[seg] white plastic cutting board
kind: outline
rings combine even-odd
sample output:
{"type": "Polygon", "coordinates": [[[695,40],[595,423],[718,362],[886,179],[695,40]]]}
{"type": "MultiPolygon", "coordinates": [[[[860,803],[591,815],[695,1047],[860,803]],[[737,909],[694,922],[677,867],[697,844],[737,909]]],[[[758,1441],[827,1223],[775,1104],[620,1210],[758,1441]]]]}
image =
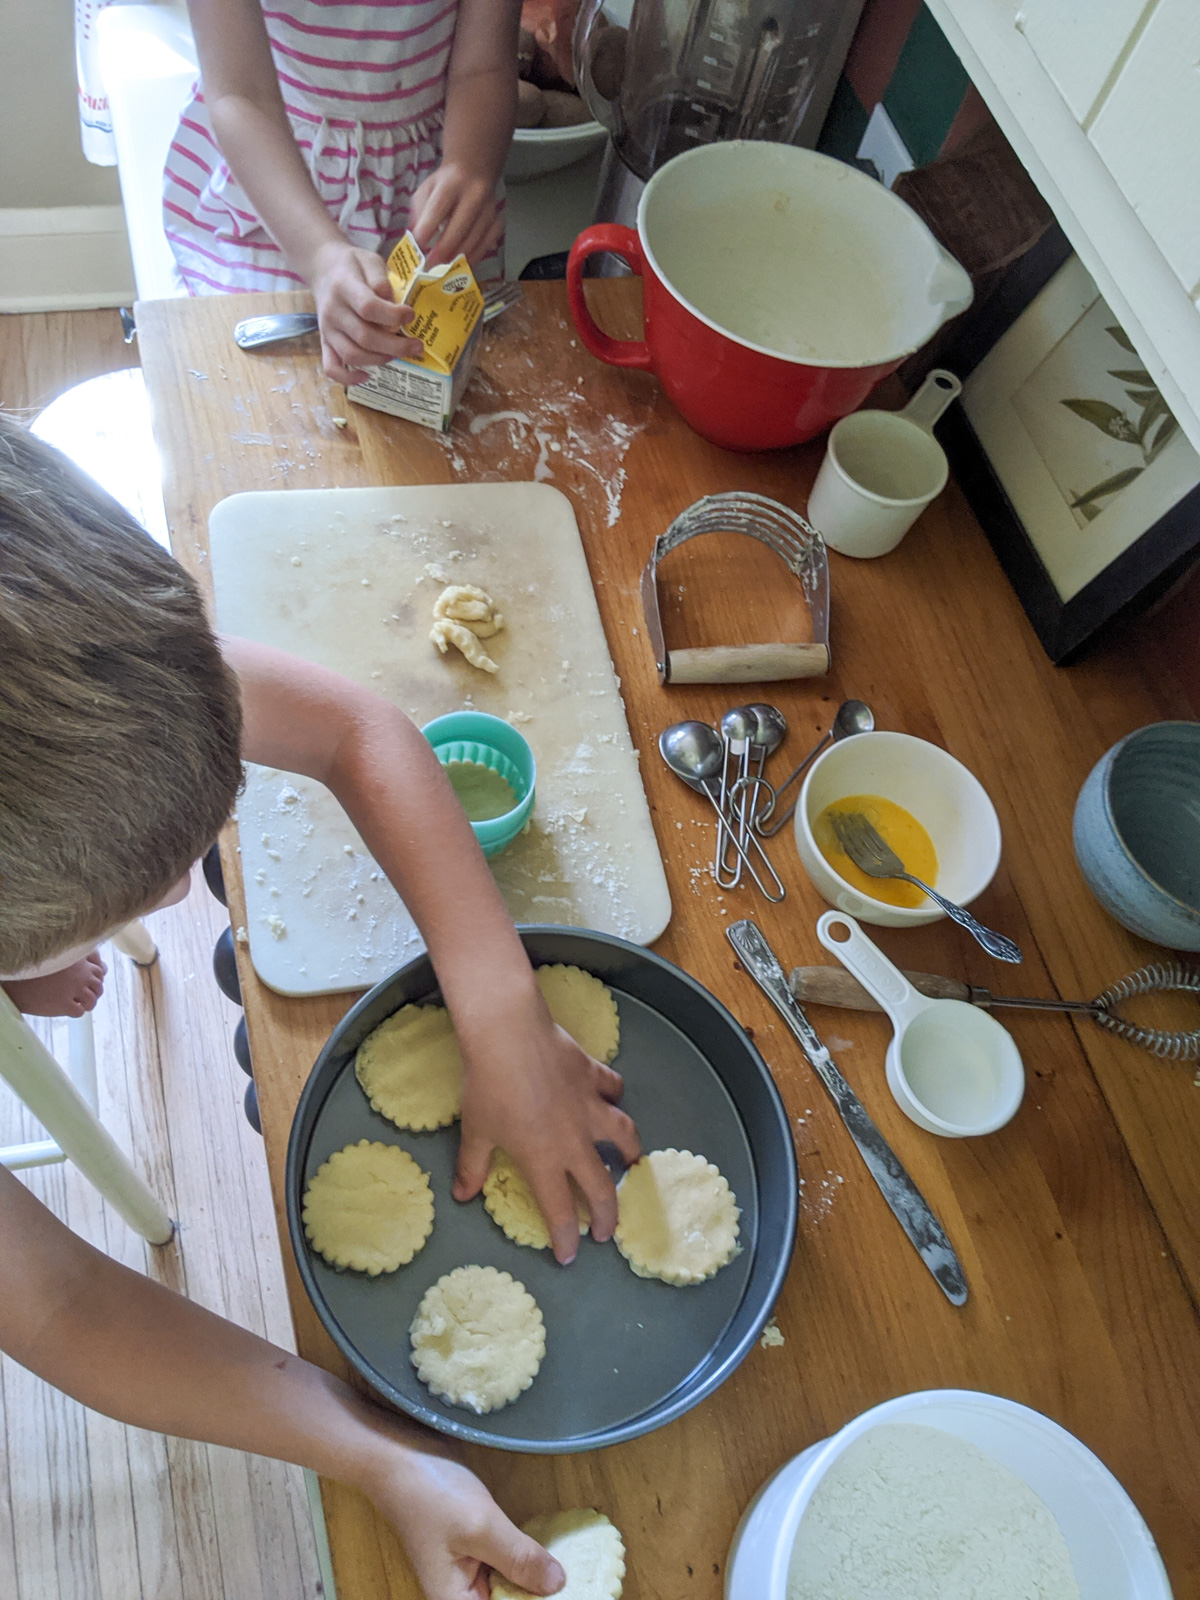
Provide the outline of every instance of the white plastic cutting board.
{"type": "MultiPolygon", "coordinates": [[[[491,864],[515,921],[580,925],[648,944],[666,928],[670,896],[572,508],[560,491],[536,482],[481,485],[243,493],[218,503],[209,522],[217,621],[222,631],[264,642],[342,672],[408,712],[418,724],[467,705],[514,721],[531,744],[539,769],[533,826],[491,864]],[[507,626],[486,645],[501,669],[493,676],[470,667],[456,651],[442,658],[429,641],[433,601],[449,582],[478,584],[493,596],[507,626]]],[[[412,920],[330,792],[313,780],[252,766],[237,809],[251,958],[262,981],[286,995],[337,992],[374,984],[424,949],[412,920]]]]}

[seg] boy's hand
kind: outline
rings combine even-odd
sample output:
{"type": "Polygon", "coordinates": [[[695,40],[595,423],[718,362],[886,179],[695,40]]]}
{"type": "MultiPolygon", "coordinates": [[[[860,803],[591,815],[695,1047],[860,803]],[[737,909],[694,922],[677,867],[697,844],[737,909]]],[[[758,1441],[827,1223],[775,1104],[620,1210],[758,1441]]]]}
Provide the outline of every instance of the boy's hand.
{"type": "Polygon", "coordinates": [[[504,1147],[527,1177],[549,1229],[555,1258],[565,1266],[577,1256],[579,1237],[577,1213],[567,1176],[575,1178],[591,1209],[593,1237],[602,1242],[612,1237],[617,1221],[616,1187],[595,1146],[609,1141],[630,1165],[640,1155],[640,1142],[632,1119],[616,1105],[624,1088],[620,1074],[587,1056],[567,1033],[554,1024],[536,987],[531,995],[519,997],[468,1032],[461,1017],[455,1019],[464,1061],[462,1132],[453,1196],[463,1202],[480,1193],[495,1146],[504,1147]]]}
{"type": "Polygon", "coordinates": [[[534,1594],[547,1595],[561,1589],[566,1577],[559,1563],[504,1515],[481,1482],[463,1466],[440,1455],[410,1449],[392,1458],[367,1488],[373,1502],[401,1533],[408,1555],[429,1600],[489,1600],[491,1568],[534,1594]]]}
{"type": "Polygon", "coordinates": [[[308,275],[317,305],[324,369],[331,380],[348,385],[366,380],[365,368],[384,364],[394,358],[416,359],[422,352],[420,341],[404,337],[402,331],[415,315],[410,307],[395,305],[384,261],[374,252],[358,249],[342,238],[320,244],[314,255],[308,275]]]}
{"type": "Polygon", "coordinates": [[[496,199],[494,180],[469,172],[460,163],[444,162],[414,193],[410,208],[412,231],[427,258],[427,265],[434,266],[451,261],[460,253],[475,261],[487,256],[499,242],[504,230],[496,199]]]}

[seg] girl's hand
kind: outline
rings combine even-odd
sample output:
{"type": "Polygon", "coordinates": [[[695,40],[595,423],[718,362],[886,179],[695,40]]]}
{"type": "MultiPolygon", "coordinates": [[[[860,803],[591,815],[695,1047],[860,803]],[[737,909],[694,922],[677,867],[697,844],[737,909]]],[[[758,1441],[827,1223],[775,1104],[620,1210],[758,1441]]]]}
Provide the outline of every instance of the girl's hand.
{"type": "Polygon", "coordinates": [[[366,1489],[371,1499],[402,1535],[408,1556],[429,1600],[488,1600],[490,1569],[537,1595],[549,1595],[562,1587],[566,1577],[559,1563],[507,1518],[478,1479],[464,1467],[446,1457],[410,1448],[401,1453],[391,1452],[366,1489]]]}
{"type": "Polygon", "coordinates": [[[471,262],[487,256],[499,243],[503,230],[497,204],[494,180],[470,172],[459,163],[445,162],[418,187],[413,196],[410,209],[412,231],[431,266],[449,262],[462,252],[471,262]]]}
{"type": "Polygon", "coordinates": [[[628,1165],[638,1159],[641,1145],[632,1119],[617,1107],[624,1085],[619,1073],[587,1056],[564,1030],[554,1024],[536,987],[531,998],[520,998],[486,1020],[472,1038],[464,1032],[461,1016],[456,1020],[464,1062],[462,1129],[457,1170],[452,1192],[456,1201],[468,1201],[478,1194],[487,1175],[493,1148],[502,1146],[528,1179],[548,1227],[556,1260],[566,1266],[576,1257],[579,1240],[578,1219],[568,1177],[574,1177],[589,1204],[593,1237],[602,1242],[612,1237],[618,1219],[615,1185],[595,1146],[602,1141],[615,1145],[628,1165]]]}
{"type": "Polygon", "coordinates": [[[315,253],[308,276],[317,305],[324,369],[331,380],[347,385],[366,380],[366,367],[382,365],[394,358],[416,359],[422,352],[421,342],[401,335],[414,316],[411,307],[395,305],[383,260],[373,252],[359,249],[340,238],[321,245],[315,253]]]}

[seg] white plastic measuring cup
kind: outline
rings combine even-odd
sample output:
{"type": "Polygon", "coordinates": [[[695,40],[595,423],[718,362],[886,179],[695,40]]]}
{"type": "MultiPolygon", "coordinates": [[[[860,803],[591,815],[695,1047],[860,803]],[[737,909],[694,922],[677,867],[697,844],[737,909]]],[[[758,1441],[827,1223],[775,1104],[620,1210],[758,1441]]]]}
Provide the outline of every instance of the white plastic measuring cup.
{"type": "Polygon", "coordinates": [[[930,999],[918,993],[848,914],[831,910],[817,921],[819,941],[851,972],[888,1014],[895,1030],[886,1055],[886,1075],[890,1091],[905,1114],[926,1131],[946,1137],[974,1137],[994,1132],[1010,1121],[1020,1106],[1025,1086],[1023,1063],[1011,1034],[984,1010],[962,1001],[930,999]]]}
{"type": "Polygon", "coordinates": [[[902,411],[862,410],[841,419],[830,433],[826,453],[808,502],[808,519],[820,530],[827,545],[842,554],[860,558],[878,557],[894,549],[919,515],[944,488],[948,478],[948,461],[931,431],[949,404],[962,392],[960,380],[944,369],[933,369],[908,405],[902,411]]]}

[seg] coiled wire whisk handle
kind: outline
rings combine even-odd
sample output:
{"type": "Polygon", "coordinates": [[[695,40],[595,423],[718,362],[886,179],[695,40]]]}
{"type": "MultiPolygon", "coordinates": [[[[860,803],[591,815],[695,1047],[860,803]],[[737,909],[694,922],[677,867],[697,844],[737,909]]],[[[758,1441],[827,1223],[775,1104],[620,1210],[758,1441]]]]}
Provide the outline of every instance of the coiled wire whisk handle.
{"type": "Polygon", "coordinates": [[[1147,964],[1107,988],[1095,1000],[1093,1014],[1097,1023],[1119,1037],[1138,1046],[1160,1059],[1190,1062],[1200,1060],[1200,1029],[1188,1031],[1148,1028],[1135,1024],[1120,1015],[1118,1008],[1129,999],[1142,995],[1167,992],[1184,992],[1200,995],[1200,972],[1177,961],[1147,964]]]}

